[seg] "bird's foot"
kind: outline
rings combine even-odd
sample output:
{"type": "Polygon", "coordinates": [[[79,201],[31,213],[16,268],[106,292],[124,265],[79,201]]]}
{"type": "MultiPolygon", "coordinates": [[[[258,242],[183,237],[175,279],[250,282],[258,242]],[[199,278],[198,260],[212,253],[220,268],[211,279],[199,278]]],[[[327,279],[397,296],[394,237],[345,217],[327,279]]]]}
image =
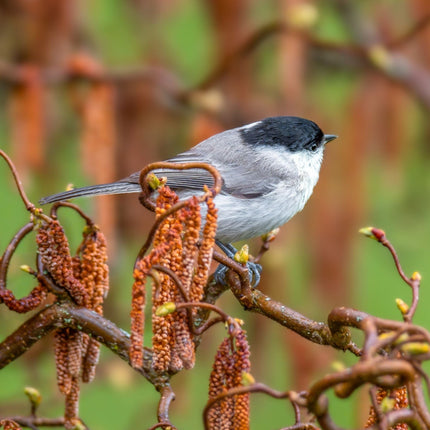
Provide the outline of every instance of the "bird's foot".
{"type": "MultiPolygon", "coordinates": [[[[251,285],[255,288],[259,283],[261,278],[262,266],[256,263],[248,261],[246,264],[248,271],[249,280],[251,285]]],[[[219,264],[215,271],[213,275],[215,281],[222,285],[227,285],[226,279],[226,273],[229,268],[221,264],[219,264]]],[[[218,241],[217,242],[218,247],[226,254],[226,256],[234,260],[234,257],[237,251],[230,243],[226,245],[218,241]]]]}
{"type": "MultiPolygon", "coordinates": [[[[247,262],[246,265],[248,272],[250,283],[252,287],[256,287],[259,283],[261,278],[262,266],[259,264],[251,262],[247,262]]],[[[223,285],[227,285],[226,278],[226,273],[229,268],[221,264],[220,263],[213,274],[215,282],[223,285]]]]}

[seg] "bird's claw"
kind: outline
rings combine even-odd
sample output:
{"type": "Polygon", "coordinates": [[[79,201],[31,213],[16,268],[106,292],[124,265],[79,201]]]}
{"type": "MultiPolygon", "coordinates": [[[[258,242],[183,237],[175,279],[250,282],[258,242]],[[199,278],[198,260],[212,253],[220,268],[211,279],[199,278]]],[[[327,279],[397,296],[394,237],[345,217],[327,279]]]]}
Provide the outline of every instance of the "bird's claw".
{"type": "MultiPolygon", "coordinates": [[[[252,287],[256,287],[259,283],[261,278],[262,266],[259,264],[251,262],[247,262],[246,265],[248,272],[249,280],[252,287]]],[[[215,282],[223,285],[227,285],[226,278],[226,273],[229,268],[221,264],[219,264],[215,271],[213,275],[215,282]]]]}
{"type": "MultiPolygon", "coordinates": [[[[246,264],[248,271],[249,281],[252,287],[256,287],[259,283],[261,278],[262,266],[256,263],[248,261],[246,264]]],[[[213,275],[215,281],[222,285],[227,286],[226,277],[226,273],[229,268],[221,264],[219,264],[213,275]]],[[[230,259],[234,260],[234,257],[237,252],[236,248],[230,244],[225,244],[217,240],[216,241],[218,246],[230,259]]]]}
{"type": "Polygon", "coordinates": [[[262,267],[260,264],[252,262],[248,262],[247,265],[249,275],[250,283],[253,287],[255,287],[259,284],[261,277],[262,267]]]}

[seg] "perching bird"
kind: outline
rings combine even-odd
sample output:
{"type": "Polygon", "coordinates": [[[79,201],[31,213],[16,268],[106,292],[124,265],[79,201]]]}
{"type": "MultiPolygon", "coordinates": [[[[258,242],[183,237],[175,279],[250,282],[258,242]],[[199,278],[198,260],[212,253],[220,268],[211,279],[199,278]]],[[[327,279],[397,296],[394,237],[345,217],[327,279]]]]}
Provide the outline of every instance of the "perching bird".
{"type": "MultiPolygon", "coordinates": [[[[336,135],[324,134],[315,122],[301,118],[289,116],[268,117],[269,118],[219,133],[166,161],[179,163],[192,162],[203,162],[213,165],[221,174],[223,181],[221,192],[215,197],[215,203],[218,210],[218,225],[216,237],[218,243],[225,244],[222,248],[227,254],[234,249],[229,244],[259,236],[284,224],[303,208],[317,183],[326,143],[336,138],[336,135]]],[[[205,169],[195,169],[183,171],[162,169],[153,172],[158,176],[167,177],[167,185],[183,199],[202,191],[204,185],[213,186],[213,179],[205,169]]],[[[41,199],[39,203],[44,204],[82,196],[141,192],[139,181],[140,172],[136,172],[124,179],[112,183],[89,186],[55,194],[41,199]]],[[[254,276],[259,277],[259,273],[253,268],[254,276]]]]}

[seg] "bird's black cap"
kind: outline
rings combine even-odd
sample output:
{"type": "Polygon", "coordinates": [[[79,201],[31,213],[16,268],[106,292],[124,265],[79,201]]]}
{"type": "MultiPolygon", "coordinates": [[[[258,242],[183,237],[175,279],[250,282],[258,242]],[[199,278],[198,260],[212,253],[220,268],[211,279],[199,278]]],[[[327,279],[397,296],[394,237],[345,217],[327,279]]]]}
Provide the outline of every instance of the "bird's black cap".
{"type": "Polygon", "coordinates": [[[323,133],[316,123],[312,121],[298,117],[290,116],[280,116],[276,117],[270,117],[251,125],[242,127],[240,130],[241,136],[244,142],[252,146],[283,146],[292,152],[296,152],[304,150],[315,151],[320,145],[324,144],[323,133]]]}

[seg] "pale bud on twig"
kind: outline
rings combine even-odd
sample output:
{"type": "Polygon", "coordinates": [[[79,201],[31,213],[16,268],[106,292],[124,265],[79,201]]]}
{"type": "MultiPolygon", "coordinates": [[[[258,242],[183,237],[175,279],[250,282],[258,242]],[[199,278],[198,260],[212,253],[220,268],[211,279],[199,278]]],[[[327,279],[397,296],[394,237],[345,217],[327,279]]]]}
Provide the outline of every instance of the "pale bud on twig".
{"type": "Polygon", "coordinates": [[[296,29],[301,30],[305,30],[311,28],[317,22],[318,18],[318,9],[313,5],[309,3],[301,3],[288,8],[286,20],[287,24],[296,29]]]}
{"type": "Polygon", "coordinates": [[[392,58],[389,52],[384,46],[380,45],[375,45],[368,50],[368,56],[373,65],[380,69],[384,71],[389,71],[392,65],[392,58]]]}
{"type": "Polygon", "coordinates": [[[268,232],[261,236],[262,241],[265,242],[272,242],[276,237],[279,234],[280,228],[276,228],[268,232]]]}
{"type": "Polygon", "coordinates": [[[386,413],[394,409],[396,402],[395,398],[385,397],[380,404],[381,410],[384,413],[386,413]]]}
{"type": "Polygon", "coordinates": [[[368,227],[360,228],[359,233],[365,235],[365,236],[375,240],[379,241],[385,236],[385,232],[383,230],[379,229],[370,226],[368,227]]]}
{"type": "Polygon", "coordinates": [[[158,178],[154,173],[150,173],[147,178],[147,182],[150,188],[154,190],[156,190],[160,187],[166,183],[166,182],[165,178],[158,178]]]}
{"type": "Polygon", "coordinates": [[[346,369],[346,367],[344,363],[338,360],[331,362],[331,368],[336,372],[340,372],[346,369]]]}
{"type": "Polygon", "coordinates": [[[410,342],[401,346],[400,349],[404,352],[408,353],[412,355],[416,355],[425,354],[429,352],[430,350],[430,346],[428,343],[422,342],[410,342]]]}
{"type": "Polygon", "coordinates": [[[240,325],[238,326],[243,326],[245,324],[244,321],[244,320],[238,318],[234,318],[234,320],[240,325]]]}
{"type": "Polygon", "coordinates": [[[33,272],[33,271],[30,266],[26,265],[22,265],[21,264],[20,269],[23,271],[27,273],[28,273],[32,274],[33,272]]]}
{"type": "Polygon", "coordinates": [[[72,426],[71,430],[85,430],[87,427],[78,419],[73,424],[73,428],[72,426]]]}
{"type": "Polygon", "coordinates": [[[40,404],[42,400],[42,397],[40,393],[36,388],[30,387],[25,387],[24,390],[24,394],[27,396],[31,403],[34,408],[37,408],[40,404]]]}
{"type": "Polygon", "coordinates": [[[162,317],[172,313],[176,311],[176,304],[173,302],[167,302],[157,308],[155,312],[155,315],[159,317],[162,317]]]}
{"type": "Polygon", "coordinates": [[[411,279],[412,281],[416,281],[420,282],[422,279],[422,277],[420,273],[416,271],[412,273],[411,279]]]}
{"type": "MultiPolygon", "coordinates": [[[[382,341],[383,340],[387,339],[392,338],[396,335],[396,332],[392,331],[388,331],[388,332],[381,333],[378,337],[378,339],[382,341]]],[[[395,341],[394,340],[393,345],[397,345],[408,340],[408,336],[409,337],[407,333],[402,333],[401,335],[397,337],[395,341]]]]}
{"type": "Polygon", "coordinates": [[[239,251],[238,250],[234,256],[234,260],[239,263],[241,264],[245,264],[248,262],[249,258],[249,248],[247,244],[244,244],[241,249],[239,251]]]}
{"type": "Polygon", "coordinates": [[[408,304],[404,302],[401,298],[397,298],[396,300],[396,304],[398,308],[402,314],[402,315],[406,315],[409,311],[410,308],[408,304]]]}
{"type": "Polygon", "coordinates": [[[242,373],[242,377],[241,382],[243,386],[247,386],[251,385],[255,383],[255,379],[251,373],[243,371],[242,373]]]}

